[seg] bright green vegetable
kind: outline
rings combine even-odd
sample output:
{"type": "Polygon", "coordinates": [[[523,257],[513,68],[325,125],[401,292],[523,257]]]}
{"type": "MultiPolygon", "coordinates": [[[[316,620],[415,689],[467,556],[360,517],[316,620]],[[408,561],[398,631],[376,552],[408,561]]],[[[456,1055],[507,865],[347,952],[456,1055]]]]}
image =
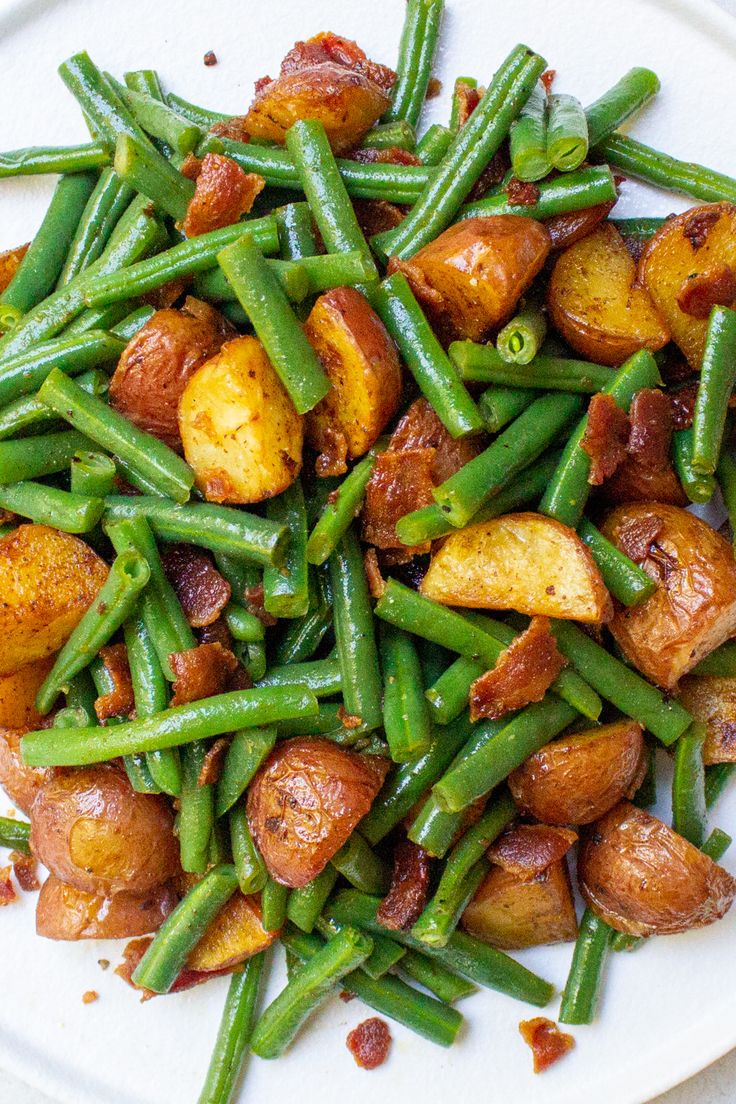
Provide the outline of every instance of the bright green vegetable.
{"type": "Polygon", "coordinates": [[[673,784],[672,788],[673,824],[674,830],[697,847],[701,847],[706,837],[707,825],[707,814],[705,790],[705,770],[703,760],[703,747],[707,733],[706,726],[701,722],[695,721],[678,740],[675,749],[673,784]]]}
{"type": "Polygon", "coordinates": [[[729,402],[736,379],[736,312],[725,307],[715,306],[711,312],[706,333],[702,364],[692,425],[692,466],[695,472],[702,475],[711,475],[715,473],[721,450],[729,402]]]}
{"type": "Polygon", "coordinates": [[[333,597],[334,625],[338,656],[342,675],[342,688],[345,710],[350,715],[359,717],[368,730],[379,727],[382,722],[382,687],[371,604],[360,545],[355,532],[350,528],[342,538],[329,562],[333,597]]]}
{"type": "Polygon", "coordinates": [[[537,181],[548,175],[552,167],[548,151],[547,130],[547,92],[542,82],[538,81],[516,120],[511,126],[510,141],[511,166],[515,177],[523,181],[537,181]]]}
{"type": "Polygon", "coordinates": [[[97,525],[104,511],[104,502],[102,498],[62,490],[40,483],[29,481],[0,485],[0,507],[29,519],[38,524],[47,525],[65,532],[77,534],[90,532],[97,525]]]}
{"type": "Polygon", "coordinates": [[[570,970],[563,994],[559,1017],[561,1024],[589,1024],[593,1021],[600,996],[606,959],[608,954],[612,932],[610,927],[597,917],[590,909],[586,908],[583,916],[570,970]]]}
{"type": "Polygon", "coordinates": [[[215,1045],[203,1087],[197,1104],[230,1104],[248,1051],[255,1020],[265,958],[265,952],[252,957],[232,976],[215,1045]]]}
{"type": "Polygon", "coordinates": [[[393,762],[399,763],[412,760],[426,753],[431,745],[432,731],[427,701],[424,696],[422,671],[416,647],[410,635],[384,622],[381,627],[380,640],[381,663],[384,679],[383,723],[393,762]]]}
{"type": "Polygon", "coordinates": [[[417,124],[424,104],[431,75],[432,65],[439,38],[440,28],[445,0],[408,0],[406,13],[399,48],[396,70],[396,81],[391,92],[391,104],[383,116],[383,121],[405,120],[413,126],[417,124]]]}
{"type": "Polygon", "coordinates": [[[547,152],[552,166],[562,172],[569,172],[579,168],[586,159],[589,141],[586,115],[579,101],[571,95],[554,93],[549,96],[548,109],[547,152]]]}

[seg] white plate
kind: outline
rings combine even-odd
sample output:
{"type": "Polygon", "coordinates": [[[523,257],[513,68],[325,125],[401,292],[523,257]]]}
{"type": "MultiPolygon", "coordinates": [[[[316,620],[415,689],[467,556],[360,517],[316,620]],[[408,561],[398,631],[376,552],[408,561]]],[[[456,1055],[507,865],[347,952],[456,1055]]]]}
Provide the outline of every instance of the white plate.
{"type": "MultiPolygon", "coordinates": [[[[576,1029],[577,1051],[539,1079],[531,1073],[531,1055],[518,1034],[517,1023],[536,1012],[503,996],[484,992],[461,1004],[468,1020],[458,1044],[448,1053],[395,1026],[391,1061],[370,1075],[357,1069],[344,1044],[347,1031],[367,1015],[363,1006],[336,1001],[310,1023],[288,1055],[277,1063],[252,1062],[243,1099],[269,1103],[296,1097],[303,1104],[340,1104],[423,1099],[431,1104],[477,1093],[481,1100],[533,1104],[640,1104],[703,1068],[736,1044],[736,909],[724,922],[703,931],[657,940],[633,956],[617,956],[609,968],[601,1017],[595,1027],[576,1029]]],[[[100,65],[116,71],[152,65],[160,71],[165,85],[199,103],[240,112],[249,102],[253,79],[277,69],[280,58],[295,40],[328,28],[356,38],[372,57],[393,63],[404,1],[272,0],[268,4],[231,0],[29,0],[0,7],[0,149],[36,143],[85,140],[77,109],[55,75],[59,61],[85,47],[100,65]],[[214,49],[220,64],[205,69],[202,56],[214,49]]],[[[34,937],[32,897],[0,915],[0,1064],[69,1104],[155,1104],[196,1101],[218,1023],[226,981],[141,1006],[134,993],[96,963],[103,957],[119,962],[121,944],[56,944],[34,937]],[[81,995],[91,988],[100,992],[99,1002],[84,1007],[81,995]]],[[[444,96],[429,107],[431,119],[445,119],[453,75],[471,73],[483,80],[519,38],[543,52],[558,74],[558,87],[589,101],[635,64],[652,66],[662,77],[663,93],[635,124],[636,134],[675,154],[732,171],[736,125],[736,24],[705,0],[618,0],[613,4],[569,0],[448,0],[439,73],[445,84],[444,96]]],[[[0,248],[13,246],[31,235],[49,194],[50,181],[34,179],[0,183],[0,248]]],[[[688,205],[675,197],[626,184],[617,214],[665,213],[688,205]]],[[[561,986],[569,966],[570,946],[525,952],[523,961],[561,986]]],[[[736,793],[722,800],[715,821],[736,835],[736,793]]],[[[736,855],[728,855],[726,865],[736,872],[736,855]]]]}

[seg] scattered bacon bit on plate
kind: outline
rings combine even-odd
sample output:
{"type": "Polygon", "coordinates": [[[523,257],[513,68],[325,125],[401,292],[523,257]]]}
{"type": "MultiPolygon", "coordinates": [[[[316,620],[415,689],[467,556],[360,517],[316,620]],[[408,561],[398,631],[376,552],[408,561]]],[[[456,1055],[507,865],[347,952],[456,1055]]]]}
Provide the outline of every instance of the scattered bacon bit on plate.
{"type": "Polygon", "coordinates": [[[11,865],[0,868],[0,907],[10,904],[16,900],[18,896],[11,880],[11,865]]]}
{"type": "Polygon", "coordinates": [[[40,890],[40,885],[37,875],[37,863],[33,856],[14,851],[9,856],[13,866],[13,870],[16,879],[22,891],[27,892],[34,892],[40,890]]]}
{"type": "Polygon", "coordinates": [[[91,1004],[95,1002],[99,999],[99,995],[97,991],[90,990],[83,993],[82,1000],[83,1004],[87,1005],[91,1004]]]}
{"type": "Polygon", "coordinates": [[[534,1073],[541,1073],[558,1061],[575,1046],[575,1041],[572,1035],[560,1031],[554,1022],[544,1017],[538,1017],[528,1021],[524,1021],[519,1024],[519,1030],[524,1040],[533,1051],[534,1073]]]}
{"type": "Polygon", "coordinates": [[[204,54],[203,61],[205,66],[210,67],[215,66],[218,62],[217,55],[212,51],[208,51],[204,54]]]}
{"type": "Polygon", "coordinates": [[[346,1044],[354,1058],[357,1065],[366,1070],[372,1070],[383,1064],[388,1056],[392,1039],[390,1031],[387,1024],[376,1016],[361,1023],[348,1034],[346,1044]]]}

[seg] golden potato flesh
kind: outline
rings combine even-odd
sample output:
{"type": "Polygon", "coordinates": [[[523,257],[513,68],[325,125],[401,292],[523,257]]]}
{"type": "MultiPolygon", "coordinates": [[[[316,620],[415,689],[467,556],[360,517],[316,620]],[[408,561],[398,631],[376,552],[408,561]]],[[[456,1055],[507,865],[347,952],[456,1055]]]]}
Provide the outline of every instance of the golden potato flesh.
{"type": "Polygon", "coordinates": [[[54,663],[54,657],[48,657],[29,664],[10,674],[0,677],[0,729],[5,728],[18,729],[23,728],[32,729],[41,725],[42,719],[35,706],[35,700],[37,692],[54,663]]]}
{"type": "Polygon", "coordinates": [[[280,742],[260,769],[248,791],[247,808],[250,829],[270,874],[280,883],[296,888],[304,886],[321,872],[368,811],[383,782],[389,765],[387,760],[343,749],[326,740],[299,738],[280,742]]]}
{"type": "Polygon", "coordinates": [[[461,924],[468,933],[483,942],[505,950],[512,950],[541,945],[575,940],[577,936],[577,922],[567,866],[564,859],[556,862],[530,880],[526,880],[497,866],[491,868],[462,915],[461,924]]]}
{"type": "Polygon", "coordinates": [[[444,604],[489,609],[510,609],[533,616],[538,615],[596,623],[608,620],[612,612],[611,600],[599,570],[584,544],[572,529],[552,519],[533,513],[510,514],[468,527],[450,535],[433,558],[420,588],[424,595],[444,604]]]}
{"type": "Polygon", "coordinates": [[[697,848],[649,813],[624,801],[589,828],[580,850],[578,861],[578,877],[581,893],[592,909],[607,923],[619,931],[638,936],[672,934],[707,925],[722,917],[730,907],[736,894],[736,879],[697,848]]]}
{"type": "Polygon", "coordinates": [[[178,903],[178,895],[170,884],[153,888],[149,893],[137,897],[122,891],[109,898],[77,889],[50,875],[42,886],[36,908],[36,931],[39,936],[55,940],[75,941],[83,939],[113,939],[132,938],[155,932],[178,903]]]}
{"type": "Polygon", "coordinates": [[[681,677],[694,667],[700,659],[736,633],[736,564],[730,544],[706,523],[691,513],[671,505],[634,503],[614,509],[601,528],[604,535],[622,551],[635,557],[638,563],[657,584],[657,592],[637,606],[617,609],[609,627],[617,643],[629,660],[646,676],[665,689],[673,691],[681,677]]]}
{"type": "Polygon", "coordinates": [[[38,792],[50,773],[47,768],[36,768],[27,766],[24,762],[21,753],[21,740],[27,729],[0,728],[0,786],[21,812],[28,814],[38,792]]]}
{"type": "Polygon", "coordinates": [[[267,932],[263,927],[259,897],[245,896],[237,890],[207,928],[203,936],[190,953],[186,963],[186,969],[207,972],[219,971],[233,967],[267,948],[276,938],[277,932],[267,932]]]}
{"type": "Polygon", "coordinates": [[[706,725],[707,734],[703,749],[703,758],[706,765],[724,762],[736,762],[736,678],[704,676],[687,676],[680,682],[678,699],[687,711],[696,719],[706,725]]]}
{"type": "Polygon", "coordinates": [[[287,488],[298,475],[302,465],[303,423],[259,341],[252,337],[241,337],[225,345],[219,354],[204,364],[188,382],[179,406],[179,425],[186,458],[195,472],[197,485],[209,501],[237,504],[255,503],[274,496],[287,488]]]}
{"type": "Polygon", "coordinates": [[[639,262],[639,278],[694,371],[700,371],[708,316],[713,305],[732,306],[736,295],[736,204],[718,203],[693,208],[665,222],[648,244],[639,262]]]}
{"type": "Polygon", "coordinates": [[[140,896],[169,880],[179,871],[179,848],[173,832],[173,813],[163,796],[135,793],[125,774],[115,767],[97,766],[55,774],[39,790],[31,810],[31,847],[35,855],[57,878],[82,891],[109,896],[121,891],[140,896]]]}
{"type": "Polygon", "coordinates": [[[397,264],[409,280],[415,292],[441,326],[457,337],[479,340],[490,330],[500,326],[512,316],[520,298],[541,270],[550,249],[549,234],[543,225],[525,217],[513,215],[502,215],[467,219],[450,227],[412,257],[409,262],[397,264]]]}
{"type": "Polygon", "coordinates": [[[612,366],[620,365],[636,351],[645,348],[653,352],[663,347],[670,339],[669,331],[644,288],[635,285],[636,266],[619,232],[611,224],[604,224],[563,252],[556,262],[548,287],[548,307],[551,320],[558,331],[573,348],[588,360],[612,366]]]}
{"type": "Polygon", "coordinates": [[[550,825],[585,824],[597,820],[625,797],[630,797],[641,782],[646,766],[642,726],[631,720],[623,720],[596,728],[557,738],[531,756],[510,775],[508,783],[515,801],[523,813],[550,825]]]}
{"type": "Polygon", "coordinates": [[[89,546],[77,538],[43,525],[28,524],[20,526],[0,541],[0,640],[0,676],[10,674],[59,650],[91,604],[107,577],[108,566],[89,546]]]}
{"type": "Polygon", "coordinates": [[[305,333],[316,352],[332,385],[330,392],[306,417],[306,432],[309,443],[321,454],[317,462],[319,474],[340,474],[346,471],[346,460],[362,456],[374,443],[396,411],[401,396],[402,376],[396,348],[379,318],[362,294],[352,287],[342,287],[330,290],[318,298],[305,324],[305,333]]]}

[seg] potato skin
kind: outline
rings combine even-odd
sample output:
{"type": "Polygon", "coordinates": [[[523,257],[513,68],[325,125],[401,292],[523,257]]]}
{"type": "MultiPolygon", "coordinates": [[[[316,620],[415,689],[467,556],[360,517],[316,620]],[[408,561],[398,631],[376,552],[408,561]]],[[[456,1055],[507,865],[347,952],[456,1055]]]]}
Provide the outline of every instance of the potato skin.
{"type": "Polygon", "coordinates": [[[736,894],[736,879],[656,817],[624,801],[588,829],[579,853],[578,876],[581,893],[590,907],[606,922],[617,930],[637,936],[672,934],[707,925],[722,917],[730,907],[736,894]]]}
{"type": "Polygon", "coordinates": [[[34,706],[37,692],[54,663],[54,657],[48,657],[33,662],[7,675],[0,677],[0,729],[5,728],[19,729],[23,728],[32,729],[41,725],[43,719],[34,706]]]}
{"type": "Polygon", "coordinates": [[[497,866],[491,868],[462,915],[461,925],[471,935],[483,942],[504,950],[514,950],[534,946],[575,940],[577,936],[577,922],[567,866],[564,859],[554,863],[531,880],[524,879],[497,866]]]}
{"type": "Polygon", "coordinates": [[[703,759],[706,765],[724,762],[736,762],[736,678],[705,676],[687,676],[680,682],[678,699],[693,717],[706,725],[707,733],[703,749],[703,759]]]}
{"type": "Polygon", "coordinates": [[[50,775],[49,769],[29,767],[24,763],[20,748],[21,737],[30,729],[0,728],[0,785],[11,800],[20,811],[28,815],[39,790],[50,775]]]}
{"type": "Polygon", "coordinates": [[[263,927],[259,898],[255,896],[245,896],[237,891],[210,924],[202,937],[192,950],[186,962],[186,969],[209,972],[225,970],[235,966],[270,946],[277,936],[277,932],[267,932],[263,927]]]}
{"type": "Polygon", "coordinates": [[[247,808],[249,826],[269,872],[278,881],[295,889],[304,886],[321,872],[368,811],[385,778],[389,763],[380,757],[360,755],[322,739],[296,738],[279,743],[258,772],[248,791],[247,808]]]}
{"type": "Polygon", "coordinates": [[[302,465],[303,423],[259,341],[252,337],[242,337],[228,343],[218,354],[200,367],[187,384],[179,405],[179,425],[186,459],[195,471],[197,485],[209,501],[237,504],[255,503],[274,496],[287,488],[298,475],[302,465]]]}
{"type": "Polygon", "coordinates": [[[645,289],[635,285],[636,266],[617,230],[611,224],[604,224],[560,254],[549,281],[547,302],[551,320],[558,331],[577,352],[591,361],[613,366],[618,366],[636,351],[646,348],[653,352],[663,347],[669,339],[669,330],[658,314],[645,289]]]}
{"type": "Polygon", "coordinates": [[[585,731],[559,737],[528,758],[507,780],[515,801],[523,813],[551,825],[586,824],[598,819],[636,789],[646,768],[642,726],[633,720],[624,720],[585,731]]]}
{"type": "Polygon", "coordinates": [[[82,891],[64,883],[50,874],[41,888],[36,907],[36,934],[52,940],[75,941],[83,939],[115,939],[132,938],[155,932],[178,903],[179,897],[170,883],[154,888],[147,894],[137,897],[124,892],[117,893],[110,898],[82,891]]]}
{"type": "Polygon", "coordinates": [[[521,216],[502,215],[467,219],[450,227],[412,257],[410,261],[391,264],[405,273],[417,295],[442,328],[448,330],[451,336],[479,341],[489,330],[501,325],[512,316],[520,298],[541,270],[550,250],[550,235],[542,224],[521,216]]]}
{"type": "Polygon", "coordinates": [[[605,536],[624,552],[627,527],[654,519],[660,523],[659,533],[640,566],[658,583],[656,593],[636,607],[617,609],[609,627],[616,641],[627,657],[642,673],[665,689],[674,690],[679,679],[696,665],[701,658],[736,633],[736,563],[729,543],[706,523],[691,513],[671,505],[636,503],[614,509],[601,528],[605,536]]]}
{"type": "Polygon", "coordinates": [[[345,459],[355,459],[368,451],[397,410],[401,394],[402,381],[401,368],[396,348],[378,316],[361,293],[349,286],[330,290],[318,298],[305,324],[305,333],[316,352],[332,385],[331,392],[305,417],[308,442],[321,454],[317,471],[326,474],[340,474],[346,471],[345,459]]]}
{"type": "Polygon", "coordinates": [[[168,802],[161,796],[136,793],[123,772],[111,766],[96,766],[52,775],[38,792],[31,809],[31,847],[34,854],[57,878],[82,891],[109,896],[122,891],[135,896],[146,894],[170,879],[179,871],[178,845],[173,833],[173,815],[168,802]]]}
{"type": "Polygon", "coordinates": [[[65,642],[92,602],[107,577],[108,566],[89,546],[77,538],[43,525],[28,524],[20,526],[0,541],[0,638],[4,642],[0,654],[0,676],[10,674],[57,651],[65,642]]]}

